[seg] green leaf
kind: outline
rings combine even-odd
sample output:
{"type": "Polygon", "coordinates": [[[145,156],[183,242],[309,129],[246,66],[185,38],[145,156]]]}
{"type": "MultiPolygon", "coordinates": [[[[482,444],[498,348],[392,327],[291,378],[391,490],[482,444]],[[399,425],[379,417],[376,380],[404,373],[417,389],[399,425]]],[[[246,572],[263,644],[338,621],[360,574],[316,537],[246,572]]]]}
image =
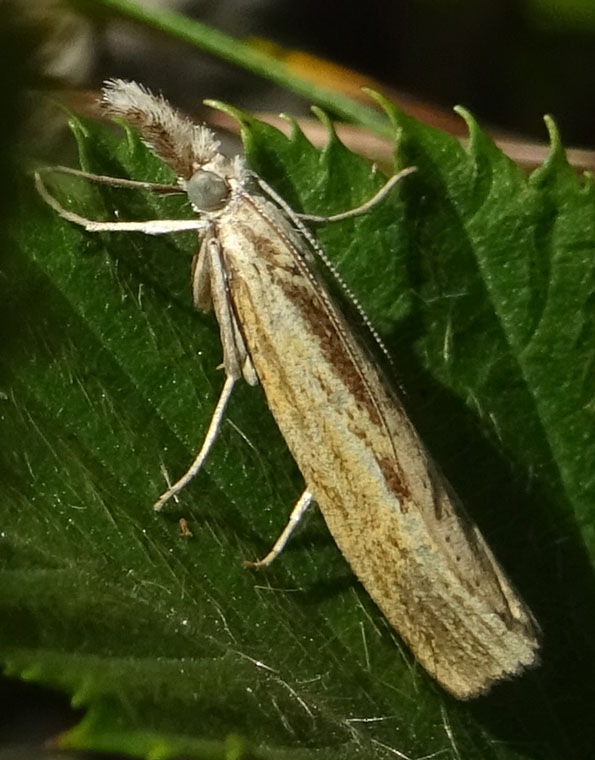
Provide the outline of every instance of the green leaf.
{"type": "MultiPolygon", "coordinates": [[[[592,574],[594,489],[593,391],[595,223],[592,183],[581,184],[568,167],[554,131],[554,150],[546,165],[528,179],[490,143],[470,118],[470,150],[388,107],[398,141],[398,164],[418,167],[386,201],[361,218],[321,228],[316,233],[380,330],[395,361],[411,414],[426,441],[539,619],[545,638],[542,667],[467,705],[448,697],[418,666],[354,578],[317,514],[312,515],[279,559],[267,571],[246,571],[241,562],[264,555],[280,532],[303,484],[258,388],[237,387],[222,433],[203,471],[167,511],[154,515],[150,506],[166,484],[185,470],[199,446],[223,382],[217,325],[212,316],[194,312],[188,285],[189,263],[198,243],[192,234],[151,238],[138,234],[90,234],[62,220],[25,187],[23,204],[2,269],[0,478],[2,521],[0,537],[0,655],[7,673],[65,690],[86,713],[80,724],[61,739],[63,745],[158,758],[179,755],[201,758],[376,758],[380,757],[531,758],[584,757],[592,746],[593,638],[592,574]],[[186,519],[193,536],[181,537],[178,518],[186,519]]],[[[383,180],[331,135],[326,150],[317,151],[296,128],[291,139],[241,114],[247,159],[297,210],[329,214],[352,207],[372,196],[383,180]]],[[[54,190],[70,208],[91,218],[169,218],[191,213],[183,200],[96,186],[69,178],[54,190]]],[[[99,173],[165,182],[172,176],[130,132],[124,141],[89,123],[73,122],[84,168],[99,173]]]]}

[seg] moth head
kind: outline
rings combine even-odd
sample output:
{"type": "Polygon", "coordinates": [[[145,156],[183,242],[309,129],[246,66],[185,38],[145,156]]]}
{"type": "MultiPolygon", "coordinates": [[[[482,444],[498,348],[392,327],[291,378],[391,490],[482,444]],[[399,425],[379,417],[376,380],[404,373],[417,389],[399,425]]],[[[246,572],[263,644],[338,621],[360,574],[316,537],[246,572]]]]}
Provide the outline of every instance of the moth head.
{"type": "Polygon", "coordinates": [[[210,212],[219,210],[227,203],[230,193],[230,187],[224,178],[213,172],[203,169],[198,169],[185,184],[185,189],[192,206],[199,212],[210,212]]]}

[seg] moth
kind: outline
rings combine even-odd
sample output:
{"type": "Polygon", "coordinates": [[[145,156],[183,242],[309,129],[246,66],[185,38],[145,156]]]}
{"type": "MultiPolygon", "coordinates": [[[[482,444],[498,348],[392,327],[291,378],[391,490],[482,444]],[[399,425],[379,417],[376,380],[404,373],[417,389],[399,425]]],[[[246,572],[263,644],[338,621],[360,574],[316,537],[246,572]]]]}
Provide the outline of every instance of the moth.
{"type": "MultiPolygon", "coordinates": [[[[220,328],[225,382],[200,451],[187,473],[165,492],[154,505],[158,510],[199,472],[217,436],[234,384],[242,378],[251,385],[261,383],[271,412],[303,476],[306,487],[291,513],[287,526],[267,556],[252,565],[268,565],[280,552],[314,497],[334,539],[362,585],[426,670],[452,695],[464,700],[487,692],[494,683],[517,674],[538,661],[539,626],[421,442],[399,400],[337,306],[312,261],[318,256],[334,271],[303,220],[320,221],[319,217],[301,217],[238,157],[224,158],[213,134],[206,127],[195,125],[159,97],[136,83],[114,79],[105,83],[102,105],[109,116],[121,118],[137,129],[148,146],[177,173],[177,187],[92,175],[62,167],[47,170],[77,174],[105,184],[167,192],[185,192],[197,216],[193,219],[134,222],[89,220],[63,208],[46,188],[43,169],[35,175],[39,193],[61,216],[92,231],[138,231],[151,235],[191,229],[200,233],[200,247],[192,262],[191,283],[194,305],[202,311],[214,310],[220,328]]],[[[364,213],[384,198],[398,180],[413,170],[407,169],[392,178],[364,205],[327,219],[333,221],[364,213]]]]}

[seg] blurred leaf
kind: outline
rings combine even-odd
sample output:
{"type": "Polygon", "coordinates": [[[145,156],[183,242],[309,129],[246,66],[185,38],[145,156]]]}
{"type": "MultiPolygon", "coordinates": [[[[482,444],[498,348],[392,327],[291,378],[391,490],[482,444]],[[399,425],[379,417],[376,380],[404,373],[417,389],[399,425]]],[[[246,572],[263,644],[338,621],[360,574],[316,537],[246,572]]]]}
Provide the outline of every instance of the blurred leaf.
{"type": "Polygon", "coordinates": [[[595,30],[595,6],[591,0],[527,0],[527,13],[531,20],[546,28],[553,30],[571,30],[583,33],[589,30],[595,30]]]}
{"type": "MultiPolygon", "coordinates": [[[[472,143],[468,154],[453,140],[390,109],[398,139],[399,164],[419,167],[388,200],[361,219],[321,228],[317,233],[382,333],[396,362],[411,413],[430,447],[540,620],[545,632],[544,666],[468,705],[447,696],[414,662],[350,572],[316,513],[267,572],[247,572],[241,561],[264,555],[278,535],[303,484],[257,388],[237,387],[222,434],[203,472],[166,513],[152,514],[151,504],[164,487],[165,471],[174,479],[187,467],[202,438],[223,381],[217,326],[212,316],[193,311],[187,279],[195,236],[92,235],[61,220],[27,189],[2,274],[0,363],[1,655],[8,673],[66,690],[87,713],[61,744],[145,756],[332,758],[370,757],[531,758],[587,757],[593,745],[593,581],[588,556],[594,552],[593,330],[595,221],[592,184],[582,185],[568,167],[555,135],[553,157],[528,180],[471,123],[472,143]],[[177,520],[184,517],[193,535],[182,538],[177,520]]],[[[243,135],[248,162],[299,210],[328,214],[351,207],[371,196],[383,180],[334,139],[319,153],[297,132],[291,139],[243,115],[243,135]]],[[[84,168],[98,173],[164,181],[172,177],[131,133],[123,141],[95,126],[74,122],[84,168]]],[[[56,190],[70,207],[93,218],[147,218],[191,213],[183,201],[69,181],[56,190]]]]}

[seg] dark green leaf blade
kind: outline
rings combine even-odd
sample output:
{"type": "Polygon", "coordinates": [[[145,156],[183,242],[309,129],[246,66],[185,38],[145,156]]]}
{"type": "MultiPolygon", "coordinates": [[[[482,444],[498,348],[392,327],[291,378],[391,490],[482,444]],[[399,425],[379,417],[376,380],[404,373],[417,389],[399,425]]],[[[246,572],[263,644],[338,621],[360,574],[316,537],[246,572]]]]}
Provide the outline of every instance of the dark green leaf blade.
{"type": "MultiPolygon", "coordinates": [[[[350,573],[316,514],[268,571],[254,574],[242,568],[242,560],[262,556],[276,538],[301,487],[300,477],[268,413],[260,389],[238,388],[223,433],[204,471],[167,514],[153,515],[149,506],[164,487],[162,464],[173,479],[184,470],[198,447],[222,383],[217,327],[212,317],[193,312],[187,280],[189,259],[197,244],[191,235],[149,239],[140,235],[86,235],[33,200],[23,216],[17,246],[4,274],[16,287],[4,293],[4,346],[1,369],[5,398],[1,465],[3,513],[1,610],[10,623],[1,633],[8,672],[66,689],[89,712],[66,741],[73,745],[155,756],[224,757],[238,734],[252,757],[370,757],[440,753],[444,757],[555,757],[568,740],[552,728],[547,738],[535,732],[535,712],[557,710],[542,673],[531,674],[485,701],[487,716],[447,698],[413,662],[350,573]],[[193,537],[181,538],[177,518],[187,518],[193,537]]],[[[509,316],[505,283],[498,289],[499,257],[490,258],[508,219],[505,253],[526,252],[525,194],[532,194],[531,214],[537,219],[558,192],[557,207],[576,189],[559,164],[547,184],[529,183],[477,133],[470,155],[443,136],[402,119],[400,161],[419,166],[400,191],[366,217],[320,230],[319,237],[385,335],[409,394],[408,404],[428,443],[524,591],[549,614],[531,570],[553,519],[539,510],[535,498],[545,488],[561,522],[571,501],[534,404],[534,387],[519,370],[524,349],[522,319],[509,316]]],[[[298,134],[290,141],[269,128],[244,118],[248,161],[300,210],[331,214],[369,198],[383,181],[333,139],[321,154],[298,134]]],[[[93,127],[78,125],[85,169],[165,182],[168,176],[132,135],[120,143],[93,127]]],[[[106,217],[116,207],[123,219],[190,213],[181,201],[93,188],[70,202],[92,218],[106,217]]]]}

